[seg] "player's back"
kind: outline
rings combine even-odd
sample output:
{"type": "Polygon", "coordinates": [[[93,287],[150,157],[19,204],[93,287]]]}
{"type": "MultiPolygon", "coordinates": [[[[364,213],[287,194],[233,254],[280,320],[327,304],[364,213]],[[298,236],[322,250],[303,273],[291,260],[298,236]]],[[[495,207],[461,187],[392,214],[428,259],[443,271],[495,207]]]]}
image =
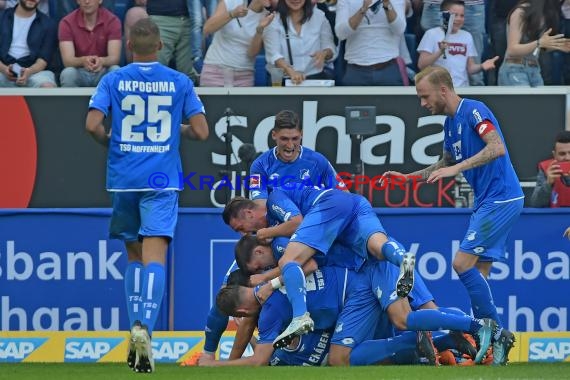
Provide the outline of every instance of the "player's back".
{"type": "Polygon", "coordinates": [[[110,73],[103,77],[91,100],[90,107],[102,110],[106,115],[110,108],[112,117],[112,133],[109,148],[107,186],[108,190],[181,190],[181,162],[179,153],[180,127],[183,118],[203,111],[203,106],[194,91],[192,82],[185,75],[155,62],[150,63],[134,63],[110,73]],[[161,178],[153,178],[159,172],[161,178]]]}

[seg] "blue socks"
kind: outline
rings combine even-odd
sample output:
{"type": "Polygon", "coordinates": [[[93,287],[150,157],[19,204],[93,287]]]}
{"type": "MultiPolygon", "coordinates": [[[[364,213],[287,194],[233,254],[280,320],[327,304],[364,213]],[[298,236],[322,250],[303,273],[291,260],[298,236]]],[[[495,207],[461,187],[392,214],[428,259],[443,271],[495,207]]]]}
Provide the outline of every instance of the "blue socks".
{"type": "Polygon", "coordinates": [[[473,318],[465,314],[449,314],[436,309],[424,309],[410,312],[407,318],[406,322],[408,330],[416,331],[425,330],[431,331],[444,329],[464,331],[471,331],[471,324],[473,318]]]}
{"type": "Polygon", "coordinates": [[[355,347],[350,354],[350,365],[370,365],[375,364],[391,357],[401,351],[411,349],[415,350],[416,346],[416,333],[407,331],[400,335],[392,338],[365,341],[355,347]]]}
{"type": "Polygon", "coordinates": [[[474,317],[479,319],[484,318],[490,318],[496,321],[500,328],[502,327],[502,323],[499,317],[496,307],[494,303],[489,285],[484,277],[477,268],[474,267],[460,274],[459,273],[459,278],[467,290],[468,294],[469,294],[474,317]]]}
{"type": "Polygon", "coordinates": [[[307,312],[306,297],[306,288],[305,277],[300,265],[296,262],[292,261],[285,264],[282,269],[282,275],[285,285],[287,296],[291,304],[293,312],[293,318],[301,316],[307,312]]]}
{"type": "Polygon", "coordinates": [[[152,334],[153,330],[161,308],[161,305],[165,290],[166,277],[164,265],[156,262],[152,262],[146,266],[145,271],[142,290],[142,311],[143,313],[141,322],[148,327],[149,334],[152,334]]]}
{"type": "Polygon", "coordinates": [[[223,333],[226,329],[229,319],[229,317],[221,313],[215,304],[210,310],[207,319],[205,330],[205,336],[204,351],[210,353],[216,353],[221,337],[223,333]]]}
{"type": "Polygon", "coordinates": [[[124,283],[128,316],[129,320],[129,329],[136,320],[142,321],[142,305],[140,301],[144,269],[144,265],[138,261],[130,261],[127,265],[124,275],[124,283]]]}
{"type": "Polygon", "coordinates": [[[404,255],[406,251],[402,244],[395,240],[389,237],[387,243],[386,241],[382,247],[382,253],[387,261],[397,266],[400,266],[403,260],[404,255]]]}

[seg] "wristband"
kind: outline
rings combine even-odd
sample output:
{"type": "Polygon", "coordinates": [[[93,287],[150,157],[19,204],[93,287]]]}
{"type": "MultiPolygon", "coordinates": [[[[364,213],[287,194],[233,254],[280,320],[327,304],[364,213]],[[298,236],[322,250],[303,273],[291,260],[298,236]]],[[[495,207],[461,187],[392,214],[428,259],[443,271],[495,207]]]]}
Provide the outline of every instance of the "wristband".
{"type": "Polygon", "coordinates": [[[276,290],[282,287],[282,284],[278,276],[277,278],[275,278],[270,281],[272,288],[272,289],[276,290]]]}

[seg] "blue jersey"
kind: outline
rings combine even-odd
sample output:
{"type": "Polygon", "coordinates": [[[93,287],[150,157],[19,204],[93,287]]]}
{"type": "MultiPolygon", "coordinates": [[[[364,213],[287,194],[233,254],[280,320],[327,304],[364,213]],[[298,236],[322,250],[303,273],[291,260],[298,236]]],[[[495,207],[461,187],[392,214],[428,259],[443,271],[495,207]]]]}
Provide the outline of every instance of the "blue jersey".
{"type": "Polygon", "coordinates": [[[297,344],[293,347],[289,347],[281,349],[276,349],[272,355],[269,365],[274,366],[321,366],[326,365],[326,359],[328,355],[332,333],[332,330],[316,330],[300,336],[299,335],[297,344]]]}
{"type": "MultiPolygon", "coordinates": [[[[331,267],[323,267],[306,277],[306,295],[308,311],[315,323],[315,330],[324,330],[334,328],[338,316],[342,308],[345,289],[345,281],[351,281],[353,273],[343,268],[331,267]]],[[[288,325],[292,318],[292,307],[285,294],[281,291],[274,291],[263,305],[258,321],[259,338],[258,343],[263,344],[272,342],[288,325]]]]}
{"type": "Polygon", "coordinates": [[[196,93],[190,79],[181,73],[154,62],[152,63],[134,63],[105,75],[99,83],[90,101],[89,108],[99,110],[109,117],[109,111],[112,118],[112,126],[107,165],[107,190],[112,191],[182,190],[182,170],[179,152],[180,126],[183,118],[189,118],[199,113],[205,113],[203,105],[196,93]]]}
{"type": "MultiPolygon", "coordinates": [[[[485,143],[478,133],[478,128],[484,128],[484,120],[490,121],[495,127],[504,144],[504,139],[497,120],[487,106],[481,102],[469,99],[462,99],[456,113],[453,117],[447,117],[444,124],[444,148],[456,162],[461,162],[477,154],[485,147],[485,143]]],[[[475,210],[482,201],[505,201],[523,197],[523,193],[517,176],[512,165],[507,150],[504,155],[484,165],[464,171],[463,174],[473,189],[475,198],[474,203],[475,210]]]]}
{"type": "Polygon", "coordinates": [[[249,186],[251,199],[267,199],[270,191],[275,187],[294,184],[309,186],[316,186],[330,188],[338,187],[344,189],[345,185],[338,177],[336,172],[328,160],[321,154],[310,149],[301,146],[299,156],[294,162],[283,162],[277,156],[276,148],[267,151],[257,158],[252,164],[250,170],[250,182],[249,186]]]}

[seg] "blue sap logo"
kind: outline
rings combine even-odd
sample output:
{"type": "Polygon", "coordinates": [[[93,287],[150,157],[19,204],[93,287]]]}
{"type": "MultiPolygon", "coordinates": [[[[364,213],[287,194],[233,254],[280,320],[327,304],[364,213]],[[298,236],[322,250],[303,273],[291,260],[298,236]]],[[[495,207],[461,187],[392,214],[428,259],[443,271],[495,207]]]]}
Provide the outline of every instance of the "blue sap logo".
{"type": "Polygon", "coordinates": [[[570,338],[530,338],[529,343],[529,362],[534,361],[550,362],[559,361],[564,361],[570,354],[570,338]]]}
{"type": "Polygon", "coordinates": [[[180,359],[183,355],[199,343],[203,339],[196,337],[184,337],[162,338],[156,338],[152,339],[153,356],[156,362],[171,362],[173,363],[180,359]]]}
{"type": "Polygon", "coordinates": [[[66,362],[96,362],[107,354],[124,340],[123,338],[66,338],[64,360],[66,362]]]}
{"type": "MultiPolygon", "coordinates": [[[[220,341],[219,352],[219,359],[222,360],[226,360],[228,359],[232,349],[234,341],[234,337],[222,337],[220,341]]],[[[248,357],[253,355],[253,349],[249,343],[242,357],[248,357]]]]}
{"type": "Polygon", "coordinates": [[[19,362],[23,360],[31,354],[35,350],[47,341],[47,338],[13,338],[11,339],[0,339],[0,362],[19,362]]]}

